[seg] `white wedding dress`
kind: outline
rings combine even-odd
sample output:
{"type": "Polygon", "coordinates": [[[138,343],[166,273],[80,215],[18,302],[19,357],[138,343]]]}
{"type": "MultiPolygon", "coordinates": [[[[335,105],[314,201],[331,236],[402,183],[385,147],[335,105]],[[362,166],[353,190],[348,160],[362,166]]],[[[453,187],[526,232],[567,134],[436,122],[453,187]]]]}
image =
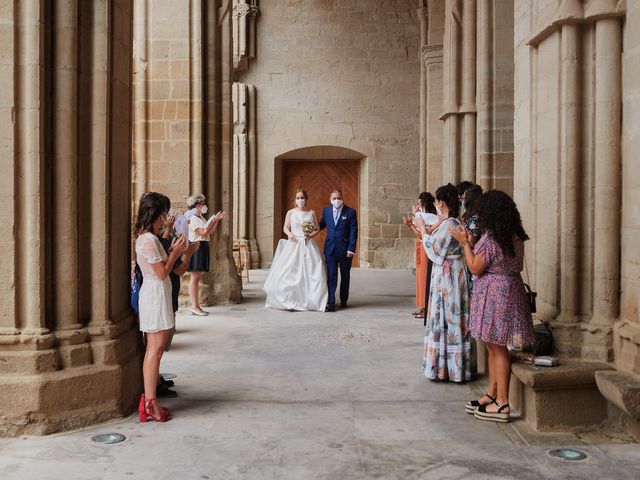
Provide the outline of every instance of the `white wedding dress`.
{"type": "Polygon", "coordinates": [[[286,240],[280,240],[273,259],[271,268],[263,288],[267,295],[266,308],[287,310],[306,311],[324,311],[328,300],[327,276],[325,263],[317,243],[312,238],[305,241],[302,226],[303,222],[309,220],[313,221],[313,213],[308,211],[291,210],[291,232],[298,237],[296,241],[286,240]]]}

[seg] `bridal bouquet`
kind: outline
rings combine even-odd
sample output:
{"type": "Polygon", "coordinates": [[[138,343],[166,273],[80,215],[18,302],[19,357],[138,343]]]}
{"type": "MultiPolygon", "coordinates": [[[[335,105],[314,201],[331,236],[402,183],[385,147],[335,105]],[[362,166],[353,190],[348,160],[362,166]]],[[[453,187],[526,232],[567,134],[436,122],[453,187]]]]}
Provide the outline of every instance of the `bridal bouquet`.
{"type": "Polygon", "coordinates": [[[307,237],[312,234],[317,230],[315,223],[311,220],[307,220],[302,223],[301,227],[304,234],[307,237]]]}

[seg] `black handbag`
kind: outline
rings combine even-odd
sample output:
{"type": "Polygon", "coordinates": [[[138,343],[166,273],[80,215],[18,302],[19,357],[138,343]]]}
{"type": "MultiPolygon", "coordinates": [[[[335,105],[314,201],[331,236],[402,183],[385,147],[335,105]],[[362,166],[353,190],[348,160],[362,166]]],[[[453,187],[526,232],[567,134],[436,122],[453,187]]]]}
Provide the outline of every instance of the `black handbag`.
{"type": "Polygon", "coordinates": [[[554,350],[554,343],[553,334],[547,322],[543,322],[533,326],[534,335],[534,339],[531,350],[534,355],[541,356],[551,355],[554,350]]]}
{"type": "Polygon", "coordinates": [[[530,307],[530,311],[532,314],[537,312],[536,311],[536,301],[537,293],[533,291],[527,283],[524,283],[524,287],[529,303],[530,307]]]}
{"type": "Polygon", "coordinates": [[[530,284],[529,286],[530,281],[528,269],[526,260],[526,256],[524,256],[524,263],[527,280],[527,283],[523,282],[524,284],[525,293],[529,302],[531,314],[536,313],[536,301],[537,293],[531,289],[530,284]]]}

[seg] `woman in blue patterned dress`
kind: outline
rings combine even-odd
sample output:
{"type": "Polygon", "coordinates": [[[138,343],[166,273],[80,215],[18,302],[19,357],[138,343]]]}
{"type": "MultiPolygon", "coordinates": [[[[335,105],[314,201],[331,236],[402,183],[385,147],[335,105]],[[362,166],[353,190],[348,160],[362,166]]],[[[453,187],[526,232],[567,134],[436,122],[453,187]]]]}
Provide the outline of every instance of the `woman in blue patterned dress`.
{"type": "Polygon", "coordinates": [[[505,422],[509,421],[509,409],[508,397],[510,377],[510,359],[508,347],[522,348],[533,341],[532,318],[521,275],[524,255],[524,242],[529,238],[523,228],[520,215],[514,202],[506,193],[494,190],[486,193],[480,199],[478,211],[478,225],[483,234],[473,249],[470,244],[470,234],[462,227],[451,228],[451,233],[463,247],[468,267],[475,276],[475,282],[471,312],[471,335],[486,344],[489,354],[489,385],[487,393],[481,398],[467,403],[466,410],[478,419],[505,422]]]}
{"type": "Polygon", "coordinates": [[[450,228],[463,226],[457,218],[459,213],[459,201],[456,187],[449,184],[437,188],[435,204],[440,221],[428,229],[421,220],[415,223],[422,233],[424,247],[429,258],[433,263],[428,301],[424,342],[423,373],[430,380],[462,382],[471,379],[470,364],[469,307],[469,294],[461,244],[450,235],[450,228]]]}

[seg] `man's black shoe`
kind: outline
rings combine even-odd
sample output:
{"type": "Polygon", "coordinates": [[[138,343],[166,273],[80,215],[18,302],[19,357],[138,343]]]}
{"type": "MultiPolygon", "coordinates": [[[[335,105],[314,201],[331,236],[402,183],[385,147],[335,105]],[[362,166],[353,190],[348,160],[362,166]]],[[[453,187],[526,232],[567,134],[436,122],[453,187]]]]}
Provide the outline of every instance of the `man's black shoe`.
{"type": "Polygon", "coordinates": [[[327,304],[326,309],[325,307],[325,312],[335,312],[336,310],[335,304],[327,304]]]}
{"type": "Polygon", "coordinates": [[[346,309],[348,306],[346,302],[342,302],[340,305],[341,310],[342,309],[346,309]]]}
{"type": "Polygon", "coordinates": [[[178,395],[176,391],[172,390],[167,387],[163,385],[158,385],[156,391],[156,393],[157,397],[170,398],[176,398],[178,395]]]}

